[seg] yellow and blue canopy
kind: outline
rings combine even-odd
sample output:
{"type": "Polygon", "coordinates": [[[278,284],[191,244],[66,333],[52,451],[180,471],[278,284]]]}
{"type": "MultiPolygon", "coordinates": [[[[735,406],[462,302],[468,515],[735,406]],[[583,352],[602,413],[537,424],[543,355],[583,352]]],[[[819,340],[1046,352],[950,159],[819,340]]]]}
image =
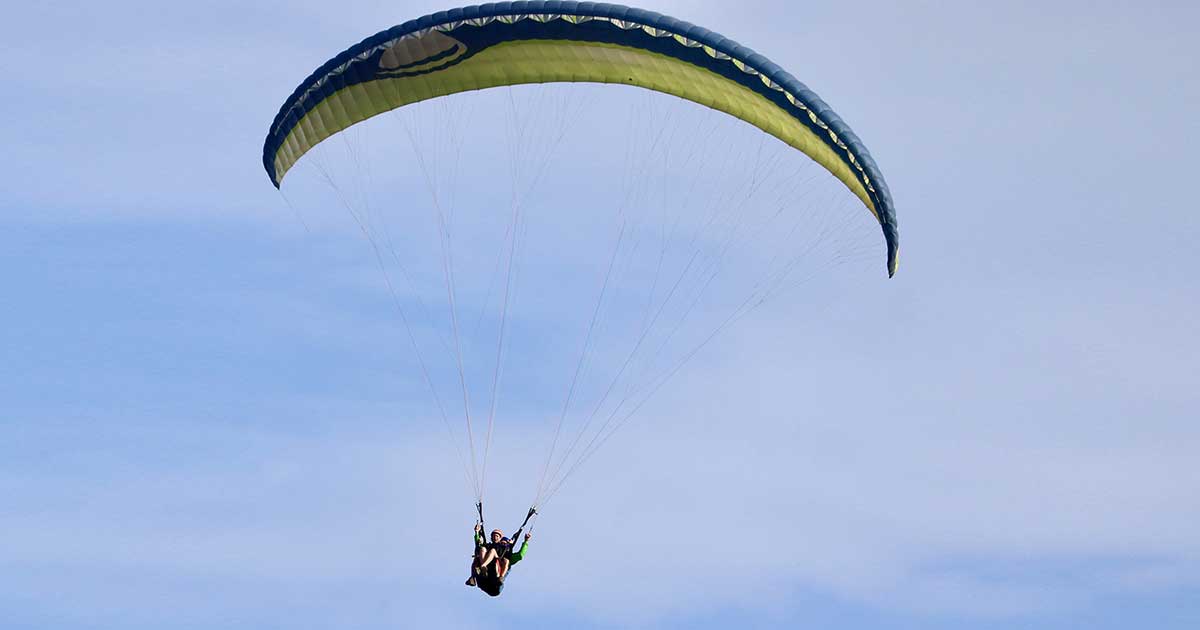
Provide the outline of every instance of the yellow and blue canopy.
{"type": "Polygon", "coordinates": [[[264,144],[263,164],[277,188],[288,170],[309,150],[323,140],[365,119],[412,103],[471,90],[530,83],[583,82],[633,85],[683,98],[738,117],[810,156],[845,184],[877,218],[885,235],[889,276],[895,273],[898,253],[898,233],[892,199],[884,179],[863,143],[828,105],[802,83],[763,56],[709,30],[653,12],[613,4],[559,1],[533,1],[486,4],[440,12],[401,24],[370,37],[326,62],[297,87],[278,112],[264,144]]]}

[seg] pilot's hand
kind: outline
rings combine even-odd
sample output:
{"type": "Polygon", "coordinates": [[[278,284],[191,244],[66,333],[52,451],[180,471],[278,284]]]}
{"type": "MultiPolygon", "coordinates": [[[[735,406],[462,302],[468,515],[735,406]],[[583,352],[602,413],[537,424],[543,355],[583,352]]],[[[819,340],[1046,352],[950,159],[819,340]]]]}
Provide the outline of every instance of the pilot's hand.
{"type": "Polygon", "coordinates": [[[527,541],[530,539],[532,534],[530,533],[526,533],[524,536],[524,540],[527,541]]]}

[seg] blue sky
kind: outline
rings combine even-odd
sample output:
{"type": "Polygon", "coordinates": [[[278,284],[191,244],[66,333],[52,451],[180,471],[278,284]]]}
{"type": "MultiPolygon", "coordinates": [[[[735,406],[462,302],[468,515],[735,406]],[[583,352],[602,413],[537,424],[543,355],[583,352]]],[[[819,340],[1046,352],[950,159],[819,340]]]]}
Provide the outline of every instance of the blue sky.
{"type": "MultiPolygon", "coordinates": [[[[1200,624],[1200,431],[1196,424],[1200,288],[1193,272],[1200,229],[1192,181],[1197,8],[1185,3],[1009,3],[1002,5],[663,2],[646,7],[706,26],[753,47],[789,70],[829,102],[870,146],[896,197],[903,245],[899,275],[885,280],[881,240],[861,208],[831,201],[829,210],[855,213],[835,243],[850,259],[779,295],[706,346],[546,505],[530,555],[498,601],[463,587],[473,501],[368,244],[313,170],[298,167],[279,195],[260,168],[261,141],[279,104],[314,67],[363,36],[446,5],[370,2],[46,4],[13,8],[4,23],[6,92],[0,103],[0,278],[8,289],[0,307],[0,613],[5,628],[542,628],[1011,628],[1192,628],[1200,624]]],[[[597,128],[609,110],[626,118],[646,103],[670,113],[671,101],[582,89],[579,128],[548,154],[556,175],[528,200],[529,238],[522,246],[488,490],[489,521],[516,525],[535,484],[606,246],[614,232],[602,199],[622,167],[622,134],[597,128]]],[[[473,247],[499,226],[486,211],[509,179],[485,167],[504,157],[502,98],[484,95],[466,110],[475,124],[465,172],[438,185],[461,188],[456,211],[464,310],[481,306],[496,250],[473,247]]],[[[447,115],[432,108],[370,127],[347,145],[378,164],[372,184],[342,179],[355,192],[378,186],[379,216],[412,221],[390,231],[406,261],[437,262],[425,194],[401,130],[447,115]]],[[[425,299],[436,316],[414,326],[431,359],[446,331],[437,266],[412,263],[416,286],[395,284],[410,313],[425,299]]],[[[484,412],[493,337],[468,339],[476,417],[484,412]]],[[[608,340],[642,313],[633,285],[610,302],[608,340]]],[[[441,362],[433,370],[443,394],[455,395],[452,369],[441,362]]],[[[598,374],[622,355],[606,345],[593,356],[598,374]]],[[[729,124],[731,155],[756,146],[729,124]]],[[[348,165],[334,146],[317,160],[333,169],[348,165]]],[[[750,268],[760,252],[751,247],[730,266],[750,268]]],[[[582,396],[595,396],[606,381],[593,375],[582,396]]],[[[700,114],[679,104],[678,122],[700,114]]],[[[817,183],[816,201],[837,196],[817,183]]]]}

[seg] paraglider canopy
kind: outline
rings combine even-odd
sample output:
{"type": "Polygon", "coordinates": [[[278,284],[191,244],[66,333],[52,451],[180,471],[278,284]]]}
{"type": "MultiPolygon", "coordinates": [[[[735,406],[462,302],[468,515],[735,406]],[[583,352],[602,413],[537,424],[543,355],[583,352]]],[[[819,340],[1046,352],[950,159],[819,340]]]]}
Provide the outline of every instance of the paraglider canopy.
{"type": "Polygon", "coordinates": [[[765,57],[712,31],[658,13],[612,4],[559,1],[537,1],[487,4],[434,13],[375,34],[326,62],[297,87],[278,112],[264,144],[263,164],[273,184],[279,187],[288,170],[309,150],[324,139],[372,116],[420,101],[470,90],[529,83],[578,82],[628,84],[677,96],[720,110],[754,125],[810,156],[833,174],[862,201],[879,222],[886,241],[888,274],[896,273],[899,242],[895,214],[889,189],[864,144],[829,106],[802,83],[765,57]]]}

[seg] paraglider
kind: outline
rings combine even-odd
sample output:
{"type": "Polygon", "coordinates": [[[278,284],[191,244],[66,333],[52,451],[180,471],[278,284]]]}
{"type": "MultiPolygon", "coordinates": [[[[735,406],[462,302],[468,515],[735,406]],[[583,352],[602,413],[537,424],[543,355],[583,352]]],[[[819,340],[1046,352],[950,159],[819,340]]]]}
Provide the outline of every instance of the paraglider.
{"type": "Polygon", "coordinates": [[[524,558],[532,533],[526,533],[519,549],[514,550],[515,541],[504,536],[502,530],[496,528],[490,533],[491,541],[487,542],[483,536],[483,523],[477,522],[475,528],[475,548],[471,569],[471,575],[466,582],[466,586],[477,586],[490,596],[498,596],[503,588],[504,582],[510,568],[524,558]]]}
{"type": "MultiPolygon", "coordinates": [[[[333,57],[304,80],[284,102],[271,125],[263,147],[263,167],[277,189],[299,160],[323,141],[373,117],[425,101],[472,91],[529,84],[582,83],[634,86],[699,104],[749,124],[824,168],[869,211],[882,231],[887,274],[894,275],[898,265],[899,240],[894,203],[882,174],[862,141],[821,98],[783,69],[761,55],[714,32],[655,12],[610,4],[558,1],[490,3],[439,12],[381,31],[333,57]]],[[[765,274],[727,318],[721,318],[671,365],[639,383],[630,383],[598,432],[590,440],[581,438],[586,426],[555,466],[551,464],[613,270],[626,230],[622,222],[616,245],[554,435],[537,493],[522,528],[563,481],[664,383],[713,336],[758,303],[791,272],[796,259],[786,252],[777,268],[765,274]]],[[[514,549],[522,531],[507,539],[500,529],[483,538],[482,475],[488,465],[485,448],[482,467],[478,466],[457,313],[453,266],[442,249],[454,343],[444,343],[455,358],[461,388],[471,464],[463,466],[474,487],[479,514],[469,584],[498,596],[512,567],[524,558],[530,534],[514,549]]],[[[735,243],[736,229],[724,237],[707,267],[691,259],[670,291],[650,290],[650,306],[661,296],[661,307],[648,309],[633,349],[587,419],[588,425],[609,399],[619,379],[633,372],[633,356],[652,345],[645,338],[670,301],[687,304],[675,291],[682,285],[697,293],[679,321],[685,321],[717,273],[724,253],[735,243]],[[687,273],[703,273],[694,284],[682,283],[687,273]]],[[[515,200],[507,232],[508,272],[511,277],[520,216],[515,200]]],[[[502,316],[486,443],[490,444],[505,327],[502,316]]],[[[408,331],[422,371],[444,421],[447,415],[410,327],[408,331]]],[[[439,239],[449,241],[446,214],[438,207],[439,239]]],[[[661,353],[682,324],[677,324],[657,347],[661,353]]],[[[766,227],[757,233],[787,236],[788,232],[766,227]]],[[[405,327],[410,325],[393,290],[405,327]]],[[[364,233],[373,238],[365,223],[355,214],[364,233]]]]}

